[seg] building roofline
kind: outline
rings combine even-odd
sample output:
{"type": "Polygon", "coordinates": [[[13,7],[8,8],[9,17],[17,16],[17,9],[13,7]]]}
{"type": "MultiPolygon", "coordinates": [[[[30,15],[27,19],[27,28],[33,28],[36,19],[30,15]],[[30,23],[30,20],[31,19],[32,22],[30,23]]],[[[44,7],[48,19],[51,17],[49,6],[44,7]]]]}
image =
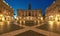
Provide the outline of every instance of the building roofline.
{"type": "MultiPolygon", "coordinates": [[[[19,10],[29,10],[27,9],[16,9],[19,10]]],[[[41,9],[30,9],[33,10],[43,10],[41,9]]]]}

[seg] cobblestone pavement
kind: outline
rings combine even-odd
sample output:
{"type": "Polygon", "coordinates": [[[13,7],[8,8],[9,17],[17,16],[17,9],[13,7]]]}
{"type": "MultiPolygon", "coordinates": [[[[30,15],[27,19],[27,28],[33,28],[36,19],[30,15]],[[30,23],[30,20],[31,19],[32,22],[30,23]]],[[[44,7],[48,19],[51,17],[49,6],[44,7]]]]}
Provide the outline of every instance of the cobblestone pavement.
{"type": "Polygon", "coordinates": [[[15,25],[24,27],[25,28],[14,31],[7,33],[0,35],[1,36],[15,36],[15,35],[23,33],[27,31],[31,30],[44,35],[49,36],[60,36],[60,34],[58,34],[51,32],[43,30],[36,28],[36,27],[44,25],[45,24],[39,24],[31,27],[19,24],[21,25],[18,25],[17,23],[15,25]]]}

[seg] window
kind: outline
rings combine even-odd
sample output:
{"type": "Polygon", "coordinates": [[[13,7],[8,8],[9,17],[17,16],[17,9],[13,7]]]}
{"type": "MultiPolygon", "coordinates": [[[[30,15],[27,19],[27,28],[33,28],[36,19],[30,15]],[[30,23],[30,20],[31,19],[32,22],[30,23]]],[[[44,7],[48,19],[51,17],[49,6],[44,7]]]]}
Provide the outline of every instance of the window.
{"type": "Polygon", "coordinates": [[[60,12],[60,9],[58,9],[58,12],[60,12]]]}
{"type": "Polygon", "coordinates": [[[29,11],[29,16],[31,16],[31,13],[29,11]]]}

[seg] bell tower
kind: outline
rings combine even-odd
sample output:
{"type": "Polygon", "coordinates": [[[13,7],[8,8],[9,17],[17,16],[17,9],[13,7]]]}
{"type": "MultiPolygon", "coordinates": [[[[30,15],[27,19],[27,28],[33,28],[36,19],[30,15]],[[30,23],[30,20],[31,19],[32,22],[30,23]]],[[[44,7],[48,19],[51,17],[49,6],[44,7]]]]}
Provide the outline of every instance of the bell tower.
{"type": "Polygon", "coordinates": [[[28,10],[31,10],[31,4],[28,4],[28,10]]]}

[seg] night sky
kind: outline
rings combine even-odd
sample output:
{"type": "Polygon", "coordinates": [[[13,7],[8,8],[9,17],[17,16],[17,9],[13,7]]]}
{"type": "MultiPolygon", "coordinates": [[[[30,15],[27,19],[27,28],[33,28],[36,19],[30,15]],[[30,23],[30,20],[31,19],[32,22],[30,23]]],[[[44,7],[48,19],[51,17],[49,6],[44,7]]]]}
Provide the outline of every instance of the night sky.
{"type": "MultiPolygon", "coordinates": [[[[45,9],[52,4],[54,0],[5,0],[14,10],[15,15],[17,11],[17,9],[28,9],[28,4],[30,3],[32,5],[32,9],[42,9],[42,13],[44,14],[45,13],[45,9]]],[[[16,18],[16,15],[15,16],[16,18]]]]}

